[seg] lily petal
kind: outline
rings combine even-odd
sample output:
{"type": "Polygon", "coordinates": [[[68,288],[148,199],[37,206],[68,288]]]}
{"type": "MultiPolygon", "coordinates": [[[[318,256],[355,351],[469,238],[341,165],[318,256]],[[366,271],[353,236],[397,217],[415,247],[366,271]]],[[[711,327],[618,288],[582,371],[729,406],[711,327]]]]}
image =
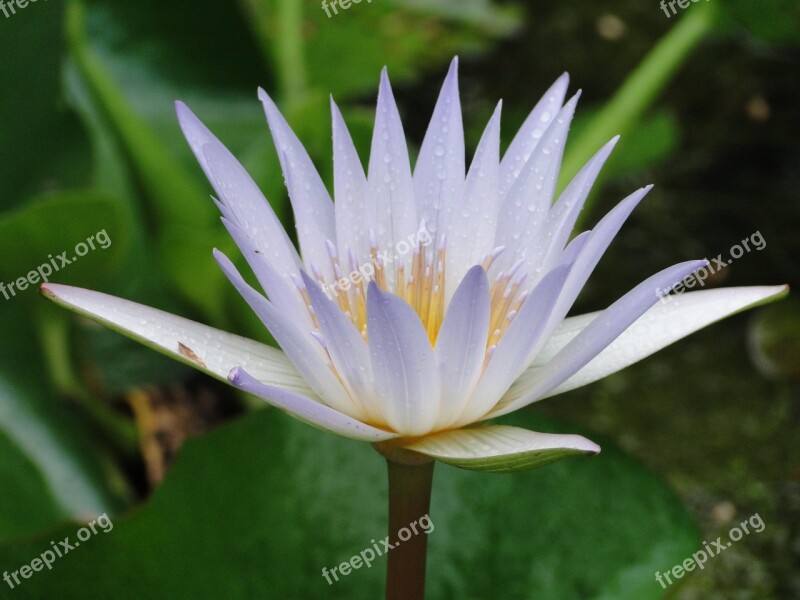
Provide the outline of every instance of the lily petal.
{"type": "Polygon", "coordinates": [[[570,182],[548,214],[545,224],[546,235],[541,236],[532,254],[542,256],[542,267],[545,272],[550,268],[566,245],[582,208],[603,166],[619,140],[618,135],[599,150],[570,182]]]}
{"type": "Polygon", "coordinates": [[[636,191],[621,201],[610,211],[604,216],[585,238],[581,240],[578,253],[568,279],[553,311],[552,316],[556,325],[564,319],[596,266],[626,220],[653,186],[649,185],[636,191]]]}
{"type": "Polygon", "coordinates": [[[462,204],[452,215],[453,221],[448,231],[445,302],[448,303],[468,269],[474,265],[480,264],[484,257],[494,249],[493,243],[495,238],[500,201],[498,188],[500,139],[500,119],[502,103],[498,104],[483,133],[472,160],[465,184],[462,204]]]}
{"type": "Polygon", "coordinates": [[[348,394],[328,365],[326,352],[307,330],[301,329],[262,295],[246,283],[234,265],[222,252],[215,250],[214,256],[224,273],[242,297],[256,314],[278,343],[295,366],[305,377],[312,389],[328,404],[339,411],[363,417],[363,411],[348,394]]]}
{"type": "Polygon", "coordinates": [[[517,178],[541,139],[544,133],[561,109],[569,83],[569,77],[567,73],[563,73],[545,93],[541,99],[532,110],[515,136],[503,157],[500,169],[500,198],[504,198],[513,186],[517,178]]]}
{"type": "Polygon", "coordinates": [[[504,269],[523,257],[526,272],[533,272],[541,263],[542,255],[532,253],[542,234],[546,218],[553,202],[558,174],[569,129],[579,97],[577,93],[565,105],[546,131],[501,204],[498,220],[496,246],[504,246],[507,250],[496,264],[498,269],[504,269]]]}
{"type": "Polygon", "coordinates": [[[492,408],[509,388],[541,346],[545,344],[544,329],[548,321],[549,310],[560,292],[569,273],[569,266],[565,265],[556,269],[544,277],[525,302],[494,351],[475,392],[457,422],[462,425],[478,420],[492,408]]]}
{"type": "Polygon", "coordinates": [[[267,260],[276,271],[283,275],[296,272],[300,264],[300,258],[270,204],[244,168],[233,155],[202,123],[185,104],[177,102],[176,109],[181,128],[206,176],[212,184],[220,200],[217,204],[226,218],[237,226],[262,256],[260,260],[267,260]]]}
{"type": "Polygon", "coordinates": [[[338,108],[331,97],[333,145],[335,215],[339,254],[340,258],[348,258],[351,250],[355,255],[357,263],[356,267],[369,261],[369,229],[375,218],[366,211],[374,211],[374,205],[365,201],[367,178],[348,129],[338,108]]]}
{"type": "Polygon", "coordinates": [[[251,376],[243,368],[235,368],[230,373],[229,380],[232,385],[246,392],[254,395],[294,417],[320,429],[360,441],[377,442],[397,438],[398,434],[379,429],[355,419],[308,397],[265,384],[251,376]]]}
{"type": "Polygon", "coordinates": [[[658,300],[657,289],[667,289],[700,268],[709,264],[705,259],[680,263],[667,268],[645,280],[614,303],[584,329],[536,373],[536,381],[525,396],[511,402],[498,404],[498,408],[491,413],[489,417],[496,417],[521,408],[539,399],[573,375],[602,351],[658,300]]]}
{"type": "Polygon", "coordinates": [[[470,269],[455,293],[446,313],[437,338],[434,352],[439,370],[442,389],[442,400],[438,420],[439,425],[451,423],[455,417],[461,414],[475,387],[482,373],[490,322],[490,307],[489,284],[485,271],[479,265],[470,269]]]}
{"type": "Polygon", "coordinates": [[[231,369],[238,366],[245,367],[261,380],[275,387],[306,395],[315,395],[311,389],[283,352],[268,345],[223,331],[144,305],[98,292],[61,284],[47,283],[40,287],[42,294],[56,303],[112,329],[159,352],[228,383],[227,376],[231,369]]]}
{"type": "Polygon", "coordinates": [[[460,199],[465,177],[465,158],[464,135],[458,85],[458,60],[456,56],[452,61],[436,104],[416,162],[413,178],[418,217],[426,223],[429,231],[434,239],[448,232],[448,224],[452,222],[453,214],[456,204],[460,199]]]}
{"type": "Polygon", "coordinates": [[[464,429],[452,430],[428,436],[403,448],[421,453],[453,466],[471,470],[493,472],[510,472],[540,467],[560,459],[578,455],[593,455],[600,452],[600,446],[579,435],[541,433],[511,426],[495,425],[464,429]]]}
{"type": "Polygon", "coordinates": [[[327,241],[336,242],[335,219],[333,202],[306,150],[269,96],[263,89],[259,88],[258,95],[262,103],[284,175],[292,205],[301,253],[306,266],[309,270],[312,264],[322,271],[328,281],[333,279],[334,275],[327,248],[327,241]]]}
{"type": "Polygon", "coordinates": [[[327,298],[316,282],[303,272],[303,280],[313,306],[327,350],[336,369],[350,393],[351,397],[363,407],[370,420],[374,422],[380,419],[380,407],[375,400],[374,386],[369,349],[366,342],[353,324],[336,304],[327,298]]]}
{"type": "MultiPolygon", "coordinates": [[[[709,325],[739,312],[779,299],[788,293],[788,286],[754,286],[750,287],[727,288],[689,292],[677,297],[667,296],[646,312],[588,364],[564,382],[543,396],[545,398],[589,384],[627,367],[673,343],[709,325]]],[[[514,384],[504,401],[511,401],[527,394],[537,379],[536,374],[540,366],[550,360],[554,356],[603,312],[599,311],[566,319],[545,347],[533,365],[514,384]]]]}
{"type": "MultiPolygon", "coordinates": [[[[374,204],[375,221],[373,226],[379,247],[393,255],[396,251],[398,243],[418,232],[419,223],[414,196],[414,188],[404,131],[385,67],[381,72],[377,109],[368,170],[368,197],[374,204]]],[[[393,290],[395,280],[395,270],[398,263],[408,266],[410,259],[409,255],[399,255],[397,260],[384,265],[386,279],[393,290]]]]}
{"type": "Polygon", "coordinates": [[[383,402],[386,421],[392,429],[406,435],[421,435],[432,430],[439,412],[440,392],[439,376],[428,336],[417,315],[405,301],[392,294],[381,291],[375,282],[370,281],[367,297],[367,326],[369,347],[379,400],[383,402]]]}

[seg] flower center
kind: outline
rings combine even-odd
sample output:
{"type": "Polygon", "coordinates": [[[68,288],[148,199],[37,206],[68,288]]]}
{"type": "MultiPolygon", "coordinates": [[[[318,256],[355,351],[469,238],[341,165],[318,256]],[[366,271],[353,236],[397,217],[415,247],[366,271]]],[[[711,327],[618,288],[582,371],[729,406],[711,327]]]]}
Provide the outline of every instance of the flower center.
{"type": "MultiPolygon", "coordinates": [[[[366,298],[369,280],[373,279],[381,290],[392,293],[404,299],[418,315],[428,335],[431,346],[435,346],[445,313],[446,235],[440,236],[434,247],[430,249],[431,239],[417,235],[415,246],[407,246],[412,256],[395,255],[390,262],[379,248],[375,235],[370,233],[370,270],[359,267],[354,252],[349,252],[349,275],[344,275],[340,258],[333,243],[327,242],[329,257],[336,280],[329,283],[316,266],[311,266],[313,276],[326,294],[354,324],[366,341],[367,335],[366,298]],[[370,278],[365,275],[366,270],[372,273],[370,278]]],[[[508,270],[498,272],[490,284],[490,323],[487,344],[487,360],[530,293],[521,289],[528,275],[520,270],[525,260],[520,260],[508,270]]],[[[482,267],[488,273],[495,261],[504,251],[505,247],[498,247],[483,258],[482,267]]],[[[297,280],[298,288],[306,303],[313,322],[318,330],[319,326],[308,294],[301,281],[297,280]]]]}

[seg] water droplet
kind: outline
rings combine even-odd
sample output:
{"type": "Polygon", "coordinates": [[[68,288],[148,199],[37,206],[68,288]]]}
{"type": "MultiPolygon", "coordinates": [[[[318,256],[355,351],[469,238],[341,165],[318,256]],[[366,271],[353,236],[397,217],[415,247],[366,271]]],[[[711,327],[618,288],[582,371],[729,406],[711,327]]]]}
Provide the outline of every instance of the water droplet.
{"type": "Polygon", "coordinates": [[[437,145],[434,150],[434,154],[437,156],[442,156],[445,154],[445,150],[443,146],[441,145],[437,145]]]}
{"type": "Polygon", "coordinates": [[[544,111],[540,117],[541,122],[545,123],[551,120],[551,115],[550,111],[544,111]]]}

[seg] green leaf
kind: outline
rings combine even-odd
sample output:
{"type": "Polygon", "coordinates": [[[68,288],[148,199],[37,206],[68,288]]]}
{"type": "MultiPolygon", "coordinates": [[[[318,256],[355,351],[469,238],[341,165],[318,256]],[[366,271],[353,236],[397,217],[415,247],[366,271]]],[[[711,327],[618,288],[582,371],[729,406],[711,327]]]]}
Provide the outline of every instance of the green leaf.
{"type": "Polygon", "coordinates": [[[41,356],[37,349],[37,336],[26,304],[5,301],[0,314],[0,335],[4,341],[0,348],[0,454],[3,458],[2,481],[3,499],[0,503],[0,537],[30,535],[67,518],[80,518],[106,511],[112,512],[122,505],[121,496],[112,478],[112,472],[101,456],[93,434],[48,383],[41,356]]]}
{"type": "Polygon", "coordinates": [[[75,116],[64,109],[60,96],[60,71],[64,48],[62,28],[64,8],[62,2],[40,2],[36,5],[29,3],[28,9],[6,17],[1,15],[0,56],[5,57],[0,72],[0,116],[0,146],[3,150],[3,158],[0,162],[0,205],[4,208],[21,204],[30,196],[74,186],[84,185],[88,172],[88,143],[75,116]]]}
{"type": "Polygon", "coordinates": [[[67,31],[71,53],[79,72],[92,94],[94,103],[102,108],[104,118],[112,125],[143,193],[159,247],[177,289],[184,297],[211,317],[221,318],[224,292],[227,288],[222,274],[217,270],[211,270],[205,262],[196,260],[196,248],[226,247],[230,243],[217,219],[217,210],[208,199],[207,189],[186,172],[148,122],[137,112],[99,54],[92,47],[86,29],[86,10],[82,2],[75,0],[69,4],[67,15],[67,31]],[[199,280],[205,281],[201,289],[195,284],[199,280]]]}
{"type": "Polygon", "coordinates": [[[300,95],[310,87],[326,93],[334,93],[338,100],[366,93],[375,95],[380,69],[388,65],[394,83],[411,79],[423,69],[445,64],[457,53],[465,54],[486,46],[491,39],[513,33],[519,22],[519,10],[512,6],[500,7],[485,0],[364,0],[336,13],[331,8],[326,12],[320,3],[309,3],[298,0],[239,0],[249,15],[248,20],[260,44],[265,59],[277,75],[278,97],[293,108],[300,95]],[[358,50],[354,52],[354,40],[358,40],[358,50]]]}
{"type": "MultiPolygon", "coordinates": [[[[38,573],[14,591],[17,598],[38,598],[57,590],[60,599],[83,599],[90,585],[94,596],[119,600],[146,598],[328,598],[373,599],[381,596],[386,565],[385,556],[329,585],[321,574],[375,544],[386,535],[386,477],[384,460],[368,446],[325,434],[269,410],[244,418],[184,447],[170,474],[143,509],[127,517],[116,519],[112,532],[97,535],[59,561],[54,570],[38,573]]],[[[641,600],[660,598],[662,590],[653,577],[656,569],[664,570],[690,556],[698,542],[692,522],[673,494],[653,474],[606,442],[602,454],[591,460],[562,462],[540,470],[510,474],[481,474],[438,465],[434,480],[431,519],[428,592],[431,598],[505,598],[524,599],[607,598],[641,600]]],[[[47,548],[49,540],[74,535],[78,525],[71,525],[35,540],[0,548],[0,565],[22,565],[47,548]]],[[[518,415],[509,421],[526,428],[553,429],[553,423],[518,415]]]]}
{"type": "Polygon", "coordinates": [[[4,257],[0,265],[0,279],[15,287],[2,293],[8,301],[18,300],[20,296],[37,298],[33,290],[47,279],[82,285],[97,285],[106,281],[119,272],[121,258],[128,252],[129,230],[125,227],[119,203],[106,194],[90,191],[64,191],[35,199],[16,210],[0,214],[0,256],[4,257]]]}

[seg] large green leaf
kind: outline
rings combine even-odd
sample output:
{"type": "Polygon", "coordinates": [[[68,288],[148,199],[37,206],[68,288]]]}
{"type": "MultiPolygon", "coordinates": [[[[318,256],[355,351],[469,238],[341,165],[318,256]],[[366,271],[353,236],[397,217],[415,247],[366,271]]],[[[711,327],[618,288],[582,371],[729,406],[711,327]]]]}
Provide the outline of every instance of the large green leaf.
{"type": "Polygon", "coordinates": [[[82,190],[51,194],[31,201],[17,210],[0,214],[0,256],[4,257],[0,264],[0,279],[10,285],[12,281],[16,285],[9,293],[8,301],[17,301],[19,296],[36,297],[33,291],[38,283],[44,283],[43,277],[63,283],[82,285],[97,285],[106,281],[118,272],[128,247],[130,232],[124,225],[120,205],[106,194],[82,190]],[[22,287],[15,283],[22,280],[22,287]]]}
{"type": "MultiPolygon", "coordinates": [[[[385,536],[386,473],[382,459],[368,446],[325,434],[267,410],[246,417],[186,446],[165,482],[139,512],[116,520],[113,531],[99,534],[60,560],[53,570],[38,573],[13,592],[20,598],[41,598],[58,592],[59,598],[169,599],[178,598],[380,598],[386,564],[384,557],[330,585],[322,577],[322,567],[333,568],[385,536]]],[[[656,569],[665,570],[693,553],[697,543],[693,524],[673,494],[653,475],[609,444],[597,458],[567,461],[539,470],[509,475],[473,473],[438,464],[432,501],[428,590],[431,598],[485,599],[489,597],[523,599],[607,598],[641,600],[660,597],[662,590],[653,578],[656,569]]],[[[21,565],[47,548],[49,539],[75,538],[78,525],[70,525],[33,540],[0,548],[0,565],[21,565]]],[[[550,430],[554,424],[516,415],[509,423],[550,430]]]]}
{"type": "Polygon", "coordinates": [[[65,518],[78,518],[104,511],[114,511],[122,505],[110,468],[100,453],[100,447],[92,441],[97,438],[70,406],[58,395],[46,376],[43,359],[38,351],[37,336],[29,303],[2,301],[3,305],[0,314],[0,336],[4,340],[0,347],[0,453],[3,465],[0,480],[3,499],[0,503],[0,540],[10,536],[30,535],[65,518]]]}
{"type": "Polygon", "coordinates": [[[4,57],[0,65],[0,147],[3,151],[3,159],[0,163],[0,209],[21,204],[30,196],[83,184],[89,169],[88,145],[75,116],[65,109],[60,97],[59,70],[64,51],[62,28],[64,5],[59,2],[38,2],[12,15],[8,7],[9,17],[0,16],[0,56],[4,57]]]}

